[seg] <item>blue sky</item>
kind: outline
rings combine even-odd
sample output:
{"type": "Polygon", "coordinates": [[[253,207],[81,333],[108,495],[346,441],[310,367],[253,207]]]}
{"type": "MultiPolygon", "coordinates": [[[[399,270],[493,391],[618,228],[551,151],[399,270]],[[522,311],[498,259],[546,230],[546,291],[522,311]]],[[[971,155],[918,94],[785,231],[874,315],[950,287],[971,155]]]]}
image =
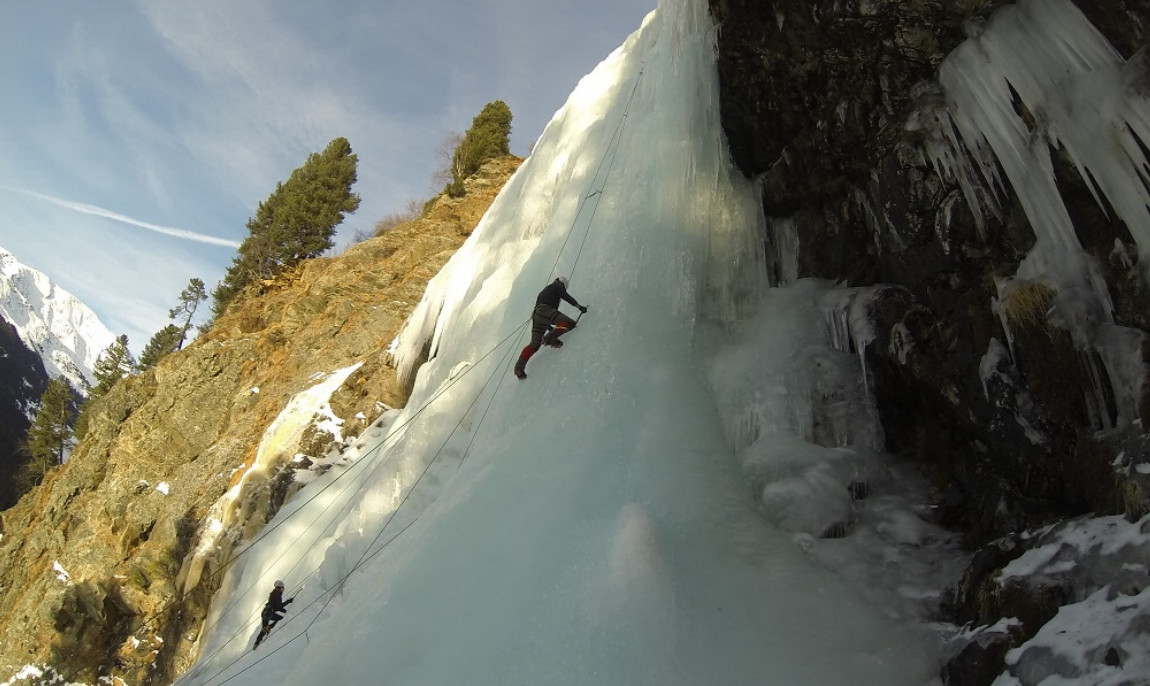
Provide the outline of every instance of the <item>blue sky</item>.
{"type": "Polygon", "coordinates": [[[191,277],[202,278],[211,289],[223,275],[258,203],[308,157],[339,135],[348,138],[359,159],[360,210],[343,222],[337,239],[342,247],[356,231],[369,231],[378,219],[432,195],[438,151],[452,132],[463,132],[486,102],[503,99],[513,111],[512,152],[523,156],[577,83],[639,26],[658,0],[247,0],[64,2],[6,4],[0,33],[0,245],[86,302],[115,333],[127,333],[136,352],[167,322],[167,313],[191,277]]]}

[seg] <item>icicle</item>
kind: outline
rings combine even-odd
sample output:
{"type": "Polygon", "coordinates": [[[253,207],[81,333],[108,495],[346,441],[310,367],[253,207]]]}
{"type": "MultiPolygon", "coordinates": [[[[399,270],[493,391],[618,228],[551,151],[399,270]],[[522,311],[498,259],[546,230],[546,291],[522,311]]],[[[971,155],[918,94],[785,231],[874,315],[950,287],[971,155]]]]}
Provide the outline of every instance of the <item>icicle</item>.
{"type": "Polygon", "coordinates": [[[833,289],[821,298],[819,305],[824,317],[827,341],[837,351],[855,355],[858,361],[864,393],[869,396],[870,392],[869,373],[866,360],[866,350],[876,337],[868,312],[869,305],[879,290],[878,286],[861,289],[833,289]]]}
{"type": "Polygon", "coordinates": [[[1002,168],[1037,236],[1036,246],[1019,271],[1019,278],[1044,277],[1055,280],[1060,293],[1091,291],[1099,309],[1109,311],[1109,292],[1080,248],[1072,223],[1058,192],[1049,147],[1062,146],[1101,204],[1103,194],[1130,229],[1146,263],[1150,266],[1150,194],[1146,181],[1147,160],[1138,140],[1150,129],[1150,102],[1140,89],[1130,87],[1142,69],[1137,65],[1128,65],[1069,0],[1024,0],[996,11],[984,29],[949,55],[940,69],[946,107],[924,96],[922,109],[908,122],[908,129],[932,130],[925,147],[940,175],[957,180],[980,226],[985,203],[1001,185],[997,169],[1002,168]]]}
{"type": "Polygon", "coordinates": [[[980,360],[979,369],[985,400],[990,401],[988,385],[991,378],[996,377],[1002,378],[997,368],[1003,363],[1009,361],[1009,353],[1004,345],[996,338],[992,337],[988,342],[987,350],[980,360]]]}
{"type": "Polygon", "coordinates": [[[1079,352],[1079,364],[1088,382],[1088,388],[1084,389],[1084,398],[1088,413],[1094,426],[1099,429],[1105,430],[1114,428],[1117,420],[1113,392],[1105,366],[1097,352],[1093,351],[1079,352]]]}
{"type": "Polygon", "coordinates": [[[774,286],[785,286],[793,283],[799,279],[798,259],[800,242],[795,226],[793,217],[773,218],[769,221],[767,232],[770,256],[768,268],[770,284],[774,286]]]}
{"type": "Polygon", "coordinates": [[[1146,334],[1139,330],[1109,324],[1102,327],[1097,337],[1098,343],[1096,350],[1102,368],[1106,375],[1118,413],[1117,426],[1136,426],[1140,421],[1139,416],[1147,372],[1142,353],[1146,340],[1146,334]]]}

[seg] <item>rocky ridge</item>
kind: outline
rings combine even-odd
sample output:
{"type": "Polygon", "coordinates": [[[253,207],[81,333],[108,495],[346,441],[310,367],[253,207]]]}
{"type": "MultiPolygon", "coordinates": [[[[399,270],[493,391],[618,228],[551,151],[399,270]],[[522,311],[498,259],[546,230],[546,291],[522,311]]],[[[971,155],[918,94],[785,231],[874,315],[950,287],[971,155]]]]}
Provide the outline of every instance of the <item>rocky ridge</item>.
{"type": "Polygon", "coordinates": [[[0,248],[0,314],[16,328],[27,346],[39,353],[52,377],[62,376],[79,392],[86,392],[87,384],[93,380],[92,369],[99,354],[112,343],[114,336],[103,324],[91,309],[49,279],[45,274],[19,263],[12,254],[0,248]]]}
{"type": "Polygon", "coordinates": [[[491,161],[469,181],[463,198],[439,197],[422,218],[355,245],[340,256],[310,260],[282,278],[264,284],[219,319],[212,330],[150,371],[119,382],[96,406],[88,432],[69,461],[2,516],[0,554],[0,622],[7,636],[0,647],[0,678],[8,678],[27,664],[42,665],[66,679],[91,683],[168,683],[194,660],[196,641],[231,546],[259,531],[293,488],[293,469],[328,454],[361,431],[389,406],[400,406],[406,399],[388,362],[387,347],[432,277],[469,234],[522,159],[509,157],[491,161]],[[354,371],[331,396],[310,427],[255,463],[265,433],[295,395],[352,366],[354,371]],[[208,530],[219,519],[221,496],[242,482],[241,492],[226,506],[228,526],[217,537],[208,530]],[[337,436],[324,426],[330,414],[342,420],[337,436]],[[214,543],[209,554],[192,555],[209,536],[214,543]]]}

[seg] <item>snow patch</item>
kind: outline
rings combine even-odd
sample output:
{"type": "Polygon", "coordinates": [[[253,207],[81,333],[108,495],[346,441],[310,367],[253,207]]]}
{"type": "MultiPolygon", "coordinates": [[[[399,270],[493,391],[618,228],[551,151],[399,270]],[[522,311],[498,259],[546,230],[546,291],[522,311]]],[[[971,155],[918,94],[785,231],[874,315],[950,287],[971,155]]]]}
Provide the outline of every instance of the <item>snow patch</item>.
{"type": "MultiPolygon", "coordinates": [[[[1055,617],[1041,628],[1036,635],[1021,646],[1008,652],[1005,659],[1011,674],[1023,684],[1064,683],[1096,684],[1100,686],[1121,686],[1127,684],[1145,683],[1136,677],[1150,674],[1150,587],[1131,596],[1107,587],[1097,591],[1082,601],[1062,606],[1055,617]]],[[[1001,686],[1009,677],[1001,677],[993,683],[1001,686]]]]}
{"type": "Polygon", "coordinates": [[[81,682],[72,682],[66,679],[47,666],[43,665],[29,665],[24,666],[6,681],[0,682],[0,686],[15,686],[22,682],[31,681],[37,686],[88,686],[81,682]]]}
{"type": "Polygon", "coordinates": [[[66,584],[70,583],[70,575],[58,561],[54,561],[52,568],[55,573],[57,580],[66,584]]]}

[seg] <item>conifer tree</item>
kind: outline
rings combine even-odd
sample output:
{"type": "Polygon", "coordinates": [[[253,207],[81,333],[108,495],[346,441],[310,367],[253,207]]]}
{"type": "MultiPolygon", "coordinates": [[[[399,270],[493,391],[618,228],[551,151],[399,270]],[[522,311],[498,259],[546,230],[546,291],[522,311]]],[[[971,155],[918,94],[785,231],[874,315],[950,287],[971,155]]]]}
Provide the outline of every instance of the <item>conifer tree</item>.
{"type": "Polygon", "coordinates": [[[93,407],[101,397],[105,394],[120,380],[132,372],[137,367],[128,347],[128,337],[122,334],[98,356],[93,369],[96,384],[88,389],[88,397],[82,402],[74,426],[75,437],[79,441],[86,434],[93,407]]]}
{"type": "Polygon", "coordinates": [[[138,367],[142,372],[152,368],[163,358],[179,349],[183,342],[184,331],[175,324],[168,324],[156,333],[145,347],[139,359],[138,367]]]}
{"type": "Polygon", "coordinates": [[[19,477],[22,486],[29,488],[38,483],[50,469],[62,463],[67,453],[74,444],[72,404],[74,400],[71,389],[63,378],[51,379],[40,399],[40,406],[26,436],[23,448],[30,460],[22,467],[19,477]]]}
{"type": "Polygon", "coordinates": [[[455,198],[464,194],[463,181],[479,170],[483,163],[494,157],[509,154],[509,138],[511,130],[512,113],[507,105],[502,101],[498,100],[487,104],[473,120],[472,126],[464,135],[453,155],[451,164],[452,180],[446,191],[455,198]]]}
{"type": "MultiPolygon", "coordinates": [[[[198,308],[199,304],[208,298],[203,281],[197,278],[191,278],[187,287],[179,295],[180,303],[177,307],[169,311],[169,318],[173,320],[179,329],[179,337],[175,350],[181,349],[191,325],[192,320],[198,308]]],[[[141,363],[142,365],[144,353],[141,354],[141,363]]]]}
{"type": "Polygon", "coordinates": [[[117,381],[131,373],[135,364],[129,349],[127,335],[121,335],[98,356],[93,371],[97,383],[91,392],[91,396],[102,396],[115,385],[117,381]]]}
{"type": "Polygon", "coordinates": [[[318,256],[332,246],[335,227],[342,222],[344,215],[356,211],[360,202],[360,196],[350,191],[357,178],[357,159],[347,139],[335,138],[321,153],[312,153],[302,166],[294,170],[286,182],[281,182],[267,199],[259,204],[256,215],[247,222],[249,234],[242,243],[223,280],[213,292],[213,314],[218,317],[243,289],[258,280],[271,278],[302,260],[318,256]]]}

